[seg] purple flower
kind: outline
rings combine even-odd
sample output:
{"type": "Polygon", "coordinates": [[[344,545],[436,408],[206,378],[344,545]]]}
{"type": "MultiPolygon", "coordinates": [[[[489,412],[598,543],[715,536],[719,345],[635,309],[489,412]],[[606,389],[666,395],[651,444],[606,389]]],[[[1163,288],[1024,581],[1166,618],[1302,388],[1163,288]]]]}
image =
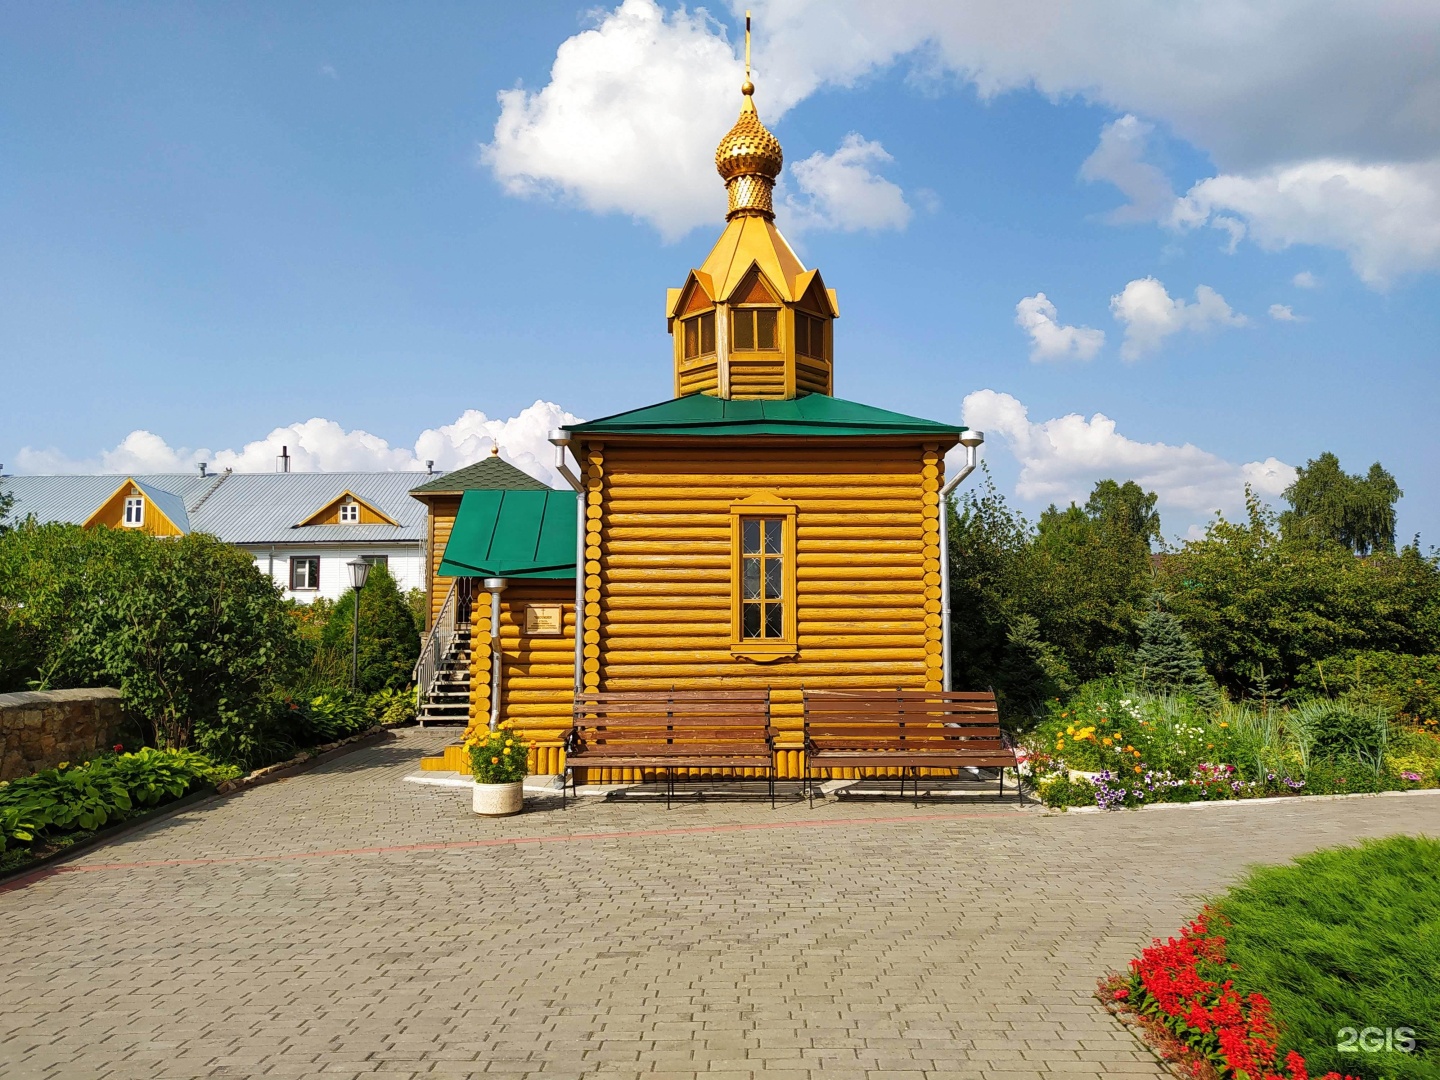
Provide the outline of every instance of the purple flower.
{"type": "Polygon", "coordinates": [[[1405,780],[1414,783],[1418,783],[1423,779],[1421,774],[1408,770],[1401,773],[1401,777],[1405,780]]]}

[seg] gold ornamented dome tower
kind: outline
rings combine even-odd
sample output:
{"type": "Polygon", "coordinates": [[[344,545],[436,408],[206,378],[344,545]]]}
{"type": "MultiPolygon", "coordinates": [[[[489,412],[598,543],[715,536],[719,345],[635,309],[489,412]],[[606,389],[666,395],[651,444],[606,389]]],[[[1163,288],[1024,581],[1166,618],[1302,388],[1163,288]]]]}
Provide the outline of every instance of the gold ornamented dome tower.
{"type": "Polygon", "coordinates": [[[727,220],[742,214],[757,214],[773,220],[773,186],[783,166],[783,153],[779,141],[760,121],[753,102],[754,85],[748,77],[742,87],[744,101],[739,119],[718,145],[715,158],[717,170],[726,184],[729,200],[727,220]]]}
{"type": "Polygon", "coordinates": [[[808,393],[833,394],[833,320],[839,315],[835,292],[826,288],[818,270],[807,270],[774,223],[773,187],[784,165],[780,141],[760,121],[753,98],[755,88],[750,76],[750,25],[746,15],[746,73],[740,117],[718,145],[714,162],[728,192],[727,226],[700,268],[691,271],[683,287],[667,290],[667,326],[673,337],[676,397],[699,393],[730,399],[792,399],[808,393]]]}

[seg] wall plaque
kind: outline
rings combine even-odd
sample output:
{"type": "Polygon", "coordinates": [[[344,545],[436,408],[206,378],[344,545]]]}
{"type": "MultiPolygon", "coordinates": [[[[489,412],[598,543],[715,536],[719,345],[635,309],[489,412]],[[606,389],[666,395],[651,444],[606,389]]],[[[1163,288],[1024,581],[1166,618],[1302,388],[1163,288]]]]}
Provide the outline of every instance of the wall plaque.
{"type": "Polygon", "coordinates": [[[563,631],[563,606],[558,604],[542,604],[538,605],[526,605],[524,631],[526,635],[561,635],[563,631]]]}

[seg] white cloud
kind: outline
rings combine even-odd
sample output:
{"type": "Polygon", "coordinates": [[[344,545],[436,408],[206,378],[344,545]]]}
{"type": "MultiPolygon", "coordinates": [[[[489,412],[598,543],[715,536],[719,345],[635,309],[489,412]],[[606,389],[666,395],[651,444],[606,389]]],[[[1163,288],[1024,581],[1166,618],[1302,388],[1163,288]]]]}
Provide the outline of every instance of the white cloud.
{"type": "Polygon", "coordinates": [[[1291,283],[1296,287],[1306,289],[1312,289],[1318,287],[1319,282],[1316,276],[1310,271],[1301,271],[1294,275],[1291,283]]]}
{"type": "Polygon", "coordinates": [[[1194,445],[1138,442],[1118,432],[1116,421],[1098,412],[1088,420],[1078,413],[1032,423],[1025,406],[1013,396],[987,389],[971,393],[964,400],[962,412],[965,425],[1000,437],[1021,466],[1016,492],[1021,499],[1062,503],[1083,502],[1098,479],[1132,480],[1158,495],[1160,505],[1208,515],[1219,509],[1231,514],[1243,506],[1244,488],[1248,482],[1261,496],[1276,497],[1294,480],[1295,469],[1274,458],[1237,465],[1194,445]]]}
{"type": "Polygon", "coordinates": [[[319,74],[332,80],[338,81],[338,73],[335,67],[329,63],[323,63],[319,69],[319,74]]]}
{"type": "Polygon", "coordinates": [[[846,135],[836,153],[828,155],[818,152],[792,166],[793,181],[804,197],[789,196],[785,199],[786,223],[796,231],[817,228],[839,229],[844,231],[904,229],[913,215],[901,188],[876,173],[874,168],[893,160],[880,143],[866,140],[856,132],[846,135]]]}
{"type": "Polygon", "coordinates": [[[1268,313],[1273,320],[1284,322],[1303,322],[1308,321],[1307,317],[1295,314],[1291,306],[1275,303],[1270,305],[1268,313]]]}
{"type": "MultiPolygon", "coordinates": [[[[1170,219],[1157,204],[1168,183],[1139,153],[1151,120],[1210,155],[1221,174],[1191,188],[1185,212],[1226,230],[1232,246],[1245,234],[1267,247],[1310,242],[1342,249],[1371,283],[1440,264],[1425,216],[1440,186],[1433,174],[1440,159],[1440,5],[1394,0],[1326,5],[1321,18],[1312,0],[1216,0],[1203,8],[1113,0],[1077,4],[1056,0],[727,0],[734,26],[747,3],[756,9],[757,102],[769,125],[824,86],[851,87],[866,76],[907,58],[928,77],[953,75],[976,86],[982,97],[1029,88],[1056,99],[1074,95],[1126,114],[1108,126],[1085,168],[1090,178],[1115,181],[1130,198],[1117,220],[1170,219]]],[[[590,29],[561,43],[546,87],[503,91],[499,121],[482,157],[512,193],[558,192],[595,211],[631,213],[673,239],[697,224],[718,222],[723,198],[710,164],[714,145],[736,116],[741,70],[726,30],[700,9],[666,13],[652,0],[627,0],[590,29]]]]}
{"type": "Polygon", "coordinates": [[[621,212],[650,223],[667,239],[677,238],[701,221],[722,221],[727,198],[713,165],[715,146],[738,116],[743,68],[721,30],[702,9],[667,13],[651,0],[627,0],[589,29],[560,44],[546,87],[532,92],[519,87],[498,93],[501,110],[491,142],[481,148],[481,158],[510,195],[557,194],[596,212],[621,212]]]}
{"type": "Polygon", "coordinates": [[[1427,162],[1364,165],[1340,159],[1322,159],[1277,167],[1252,175],[1223,174],[1200,181],[1175,205],[1174,221],[1183,227],[1243,220],[1246,233],[1264,250],[1276,251],[1301,243],[1332,247],[1345,252],[1358,276],[1372,286],[1385,288],[1397,275],[1440,267],[1440,159],[1427,162]]]}
{"type": "Polygon", "coordinates": [[[1066,359],[1072,357],[1082,360],[1092,359],[1104,343],[1105,335],[1102,330],[1059,324],[1055,305],[1041,292],[1017,302],[1015,322],[1030,336],[1032,344],[1030,359],[1034,362],[1066,359]]]}
{"type": "Polygon", "coordinates": [[[502,457],[522,470],[557,487],[565,484],[553,467],[554,451],[547,439],[550,430],[580,419],[552,402],[538,401],[509,419],[491,419],[478,410],[466,410],[454,423],[420,432],[412,449],[390,445],[386,440],[362,430],[346,430],[334,421],[318,418],[277,428],[237,450],[173,448],[161,437],[142,429],[130,433],[115,447],[87,459],[73,459],[53,450],[21,449],[17,456],[17,473],[119,473],[136,474],[190,471],[204,460],[214,472],[228,467],[238,472],[272,472],[283,446],[291,457],[293,471],[404,471],[424,469],[426,460],[433,460],[436,470],[449,471],[485,457],[497,442],[502,457]]]}
{"type": "Polygon", "coordinates": [[[1201,285],[1196,290],[1194,303],[1170,297],[1162,283],[1152,276],[1130,281],[1121,293],[1111,297],[1110,307],[1115,318],[1125,325],[1125,340],[1119,352],[1123,360],[1135,360],[1159,347],[1166,338],[1181,331],[1199,331],[1218,326],[1243,326],[1248,324],[1246,317],[1234,312],[1221,295],[1209,286],[1201,285]]]}
{"type": "Polygon", "coordinates": [[[1154,130],[1152,125],[1128,114],[1103,127],[1098,146],[1081,166],[1080,176],[1087,181],[1107,181],[1119,189],[1129,200],[1128,204],[1110,212],[1106,217],[1112,223],[1154,222],[1166,216],[1175,200],[1175,194],[1168,178],[1158,167],[1144,160],[1148,137],[1154,130]]]}

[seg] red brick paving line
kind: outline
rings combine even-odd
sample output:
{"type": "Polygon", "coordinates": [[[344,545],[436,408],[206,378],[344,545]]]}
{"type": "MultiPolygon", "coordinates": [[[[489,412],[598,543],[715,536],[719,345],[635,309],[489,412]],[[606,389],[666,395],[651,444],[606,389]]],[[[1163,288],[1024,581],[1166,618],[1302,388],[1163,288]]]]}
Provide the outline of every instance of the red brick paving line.
{"type": "Polygon", "coordinates": [[[42,879],[65,874],[105,872],[151,868],[241,864],[318,858],[477,848],[529,844],[566,843],[652,837],[731,833],[796,828],[814,828],[994,818],[994,813],[939,814],[868,818],[717,825],[500,838],[324,850],[320,851],[203,858],[147,860],[38,868],[34,873],[0,885],[0,894],[42,879]]]}

